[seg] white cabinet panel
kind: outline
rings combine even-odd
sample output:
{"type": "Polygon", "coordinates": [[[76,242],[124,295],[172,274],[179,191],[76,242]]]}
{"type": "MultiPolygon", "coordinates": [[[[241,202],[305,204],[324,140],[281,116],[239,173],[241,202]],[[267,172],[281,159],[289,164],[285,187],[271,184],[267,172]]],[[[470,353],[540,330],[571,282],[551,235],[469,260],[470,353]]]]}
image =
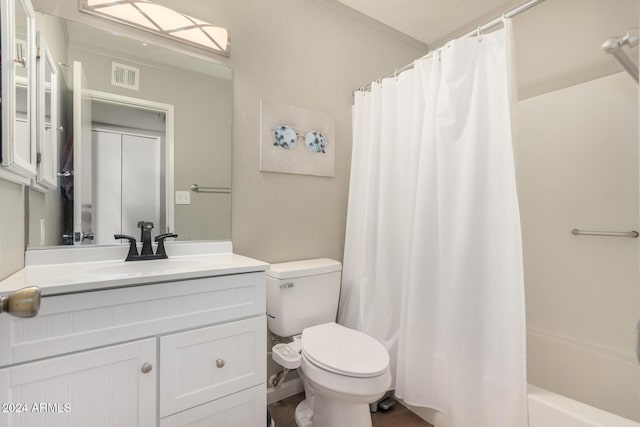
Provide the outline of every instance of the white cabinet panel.
{"type": "Polygon", "coordinates": [[[130,340],[252,316],[265,315],[265,298],[264,273],[260,272],[189,280],[48,297],[43,298],[38,316],[26,319],[0,315],[0,336],[5,337],[0,343],[0,366],[7,365],[130,340]]]}
{"type": "Polygon", "coordinates": [[[58,107],[58,78],[57,65],[48,48],[42,33],[38,32],[36,38],[39,54],[37,58],[37,81],[36,88],[37,94],[36,127],[37,150],[39,158],[37,165],[37,176],[33,188],[42,191],[58,188],[58,138],[59,134],[58,107]]]}
{"type": "Polygon", "coordinates": [[[266,425],[266,384],[257,386],[229,396],[165,418],[160,420],[160,427],[262,427],[266,425]]]}
{"type": "Polygon", "coordinates": [[[154,427],[156,423],[156,339],[140,341],[16,366],[0,370],[0,401],[25,404],[26,412],[0,415],[0,427],[24,426],[41,427],[154,427]],[[151,372],[143,373],[141,369],[146,362],[153,366],[151,372]]]}
{"type": "Polygon", "coordinates": [[[0,5],[0,27],[2,50],[1,72],[2,78],[2,114],[1,156],[0,178],[29,185],[29,178],[36,176],[36,148],[34,111],[35,113],[35,14],[30,0],[1,0],[0,5]],[[26,122],[27,133],[17,129],[19,125],[18,120],[26,122]]]}
{"type": "Polygon", "coordinates": [[[264,382],[266,374],[266,360],[264,356],[266,345],[266,317],[254,318],[162,337],[160,341],[160,416],[164,417],[264,382]]]}

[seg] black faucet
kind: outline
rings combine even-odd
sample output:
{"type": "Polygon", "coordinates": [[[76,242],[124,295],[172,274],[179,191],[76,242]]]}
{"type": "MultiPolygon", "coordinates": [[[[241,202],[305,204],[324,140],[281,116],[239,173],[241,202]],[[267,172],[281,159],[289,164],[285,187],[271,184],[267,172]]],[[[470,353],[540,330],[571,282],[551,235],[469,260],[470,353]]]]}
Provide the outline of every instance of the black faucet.
{"type": "Polygon", "coordinates": [[[139,254],[142,256],[153,255],[153,251],[151,241],[151,231],[154,227],[153,222],[142,221],[138,221],[137,226],[141,231],[141,235],[140,240],[143,244],[141,253],[139,254]]]}
{"type": "Polygon", "coordinates": [[[167,233],[156,236],[157,248],[156,252],[154,255],[151,240],[151,231],[153,228],[153,222],[139,221],[138,226],[141,230],[141,240],[143,244],[141,253],[138,255],[137,247],[137,243],[135,238],[131,236],[120,234],[115,234],[114,237],[116,240],[121,239],[128,239],[130,245],[128,254],[125,261],[150,260],[163,259],[168,258],[163,241],[167,238],[177,238],[179,235],[172,233],[167,233]]]}

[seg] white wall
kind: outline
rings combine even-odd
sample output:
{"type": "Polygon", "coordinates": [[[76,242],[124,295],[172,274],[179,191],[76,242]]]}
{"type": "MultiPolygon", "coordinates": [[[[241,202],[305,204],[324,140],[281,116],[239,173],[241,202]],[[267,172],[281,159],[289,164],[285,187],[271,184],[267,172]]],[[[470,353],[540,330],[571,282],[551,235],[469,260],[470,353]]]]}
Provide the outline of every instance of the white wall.
{"type": "MultiPolygon", "coordinates": [[[[234,90],[232,235],[235,250],[246,255],[273,262],[319,257],[342,259],[351,155],[351,115],[352,91],[401,64],[406,64],[426,51],[423,45],[413,43],[393,32],[368,25],[345,11],[344,7],[329,1],[261,0],[233,2],[209,0],[206,18],[229,26],[232,38],[232,65],[234,69],[234,90]],[[328,178],[259,172],[259,98],[300,106],[327,113],[335,119],[336,169],[335,178],[328,178]]],[[[203,10],[204,0],[198,0],[183,6],[186,12],[203,10]]]]}
{"type": "Polygon", "coordinates": [[[571,234],[571,229],[625,231],[639,229],[638,144],[638,86],[625,72],[613,75],[520,101],[516,145],[516,165],[523,231],[528,333],[528,369],[530,382],[553,391],[635,420],[640,421],[640,367],[635,360],[636,326],[639,316],[640,286],[638,268],[639,250],[638,239],[577,236],[571,234]]]}
{"type": "Polygon", "coordinates": [[[19,269],[24,263],[25,232],[24,213],[23,187],[0,179],[0,278],[4,278],[19,269]]]}

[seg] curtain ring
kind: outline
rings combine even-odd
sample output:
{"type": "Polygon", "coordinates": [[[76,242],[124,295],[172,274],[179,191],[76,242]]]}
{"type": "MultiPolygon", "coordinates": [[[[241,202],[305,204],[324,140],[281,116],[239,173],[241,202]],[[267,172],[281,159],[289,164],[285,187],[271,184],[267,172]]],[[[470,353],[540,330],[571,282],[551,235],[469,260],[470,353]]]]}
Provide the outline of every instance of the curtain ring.
{"type": "Polygon", "coordinates": [[[480,37],[481,33],[481,29],[479,25],[477,28],[476,35],[476,37],[480,37]]]}
{"type": "Polygon", "coordinates": [[[398,76],[398,71],[396,68],[394,71],[394,78],[397,82],[398,76]]]}

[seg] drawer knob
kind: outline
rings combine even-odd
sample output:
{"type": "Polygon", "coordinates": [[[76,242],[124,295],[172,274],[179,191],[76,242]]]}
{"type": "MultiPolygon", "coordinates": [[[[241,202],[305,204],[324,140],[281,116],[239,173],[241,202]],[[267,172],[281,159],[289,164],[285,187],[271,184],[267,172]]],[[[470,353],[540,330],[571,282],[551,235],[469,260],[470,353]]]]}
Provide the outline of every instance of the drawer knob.
{"type": "Polygon", "coordinates": [[[14,316],[24,318],[28,318],[36,316],[39,310],[41,298],[40,288],[36,287],[28,287],[13,292],[8,296],[0,296],[0,313],[8,313],[14,316]]]}
{"type": "Polygon", "coordinates": [[[153,367],[152,364],[148,363],[144,363],[141,369],[142,373],[146,374],[152,371],[153,367]]]}
{"type": "Polygon", "coordinates": [[[222,359],[217,359],[216,364],[217,367],[220,368],[224,367],[225,365],[225,361],[222,359]]]}

